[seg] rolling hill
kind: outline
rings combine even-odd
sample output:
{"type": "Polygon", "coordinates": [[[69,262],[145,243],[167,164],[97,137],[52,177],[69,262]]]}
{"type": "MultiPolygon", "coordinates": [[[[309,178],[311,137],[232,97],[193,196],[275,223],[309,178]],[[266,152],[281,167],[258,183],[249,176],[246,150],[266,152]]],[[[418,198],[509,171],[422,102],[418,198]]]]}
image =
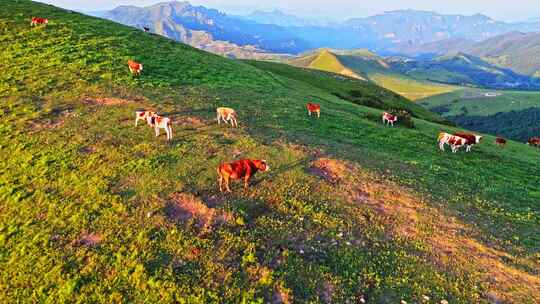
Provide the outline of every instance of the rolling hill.
{"type": "Polygon", "coordinates": [[[292,65],[302,67],[332,72],[361,79],[369,80],[383,87],[399,94],[411,100],[415,100],[452,91],[455,87],[421,80],[417,80],[393,70],[387,62],[382,58],[373,53],[366,50],[347,51],[333,50],[319,50],[309,54],[305,54],[296,58],[290,59],[287,62],[292,65]]]}
{"type": "Polygon", "coordinates": [[[539,302],[538,253],[540,246],[540,181],[535,178],[540,151],[512,140],[504,150],[494,145],[490,135],[470,153],[442,154],[436,147],[437,132],[458,130],[440,123],[441,118],[374,84],[328,73],[273,63],[231,60],[140,30],[35,2],[4,0],[0,14],[0,157],[0,299],[7,302],[178,303],[336,303],[362,302],[377,303],[419,302],[428,297],[435,303],[539,302]],[[247,191],[234,184],[233,194],[221,194],[217,188],[216,167],[223,162],[245,157],[267,159],[273,171],[257,175],[247,191]],[[168,143],[146,126],[134,127],[134,111],[139,108],[154,109],[173,119],[174,139],[168,143]],[[383,127],[380,122],[381,108],[410,106],[415,127],[383,127]],[[234,129],[215,123],[215,107],[225,105],[238,109],[240,128],[234,129]],[[308,118],[304,107],[308,99],[322,104],[322,118],[308,118]],[[141,77],[131,77],[125,64],[129,58],[145,64],[141,77]],[[31,15],[50,18],[48,26],[29,27],[31,15]],[[369,107],[363,102],[374,97],[382,101],[369,107]]]}

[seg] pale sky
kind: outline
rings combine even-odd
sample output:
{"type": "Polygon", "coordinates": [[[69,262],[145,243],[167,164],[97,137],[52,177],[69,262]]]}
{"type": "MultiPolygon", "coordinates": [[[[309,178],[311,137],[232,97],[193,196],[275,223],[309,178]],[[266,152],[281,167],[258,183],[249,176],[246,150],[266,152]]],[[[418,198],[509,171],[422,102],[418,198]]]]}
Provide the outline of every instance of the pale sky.
{"type": "MultiPolygon", "coordinates": [[[[328,18],[335,18],[344,19],[350,17],[364,17],[390,10],[405,9],[413,9],[434,11],[439,13],[471,15],[477,13],[485,14],[498,20],[511,21],[520,21],[533,18],[540,19],[540,0],[432,0],[380,0],[374,1],[354,0],[244,0],[193,0],[189,2],[195,5],[201,5],[222,10],[229,13],[244,13],[259,9],[268,10],[277,8],[286,12],[304,16],[324,16],[328,18]]],[[[119,5],[128,5],[145,6],[160,2],[165,2],[166,0],[71,0],[40,0],[40,1],[75,10],[90,11],[108,10],[119,5]]]]}

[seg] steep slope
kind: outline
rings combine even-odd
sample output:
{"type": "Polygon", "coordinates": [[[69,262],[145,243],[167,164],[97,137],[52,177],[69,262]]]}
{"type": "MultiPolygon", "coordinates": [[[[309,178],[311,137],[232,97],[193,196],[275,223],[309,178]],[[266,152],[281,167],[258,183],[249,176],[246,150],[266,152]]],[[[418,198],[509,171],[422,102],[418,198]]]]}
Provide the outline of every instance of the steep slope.
{"type": "Polygon", "coordinates": [[[361,76],[349,69],[344,66],[336,56],[327,50],[323,50],[311,61],[307,67],[310,68],[339,74],[353,78],[365,80],[361,76]]]}
{"type": "MultiPolygon", "coordinates": [[[[4,1],[0,16],[0,98],[0,163],[0,298],[8,302],[51,302],[144,303],[333,302],[418,302],[428,295],[434,302],[471,303],[503,302],[538,303],[538,262],[535,255],[539,247],[539,181],[533,177],[540,157],[538,150],[512,141],[504,151],[494,145],[490,136],[470,154],[441,154],[434,143],[438,131],[456,129],[415,118],[416,129],[383,127],[379,120],[382,111],[340,99],[322,86],[275,73],[268,69],[212,55],[173,41],[101,19],[92,18],[42,4],[22,0],[4,1]],[[217,189],[216,167],[222,162],[244,157],[267,159],[273,171],[257,175],[247,191],[234,184],[232,194],[222,195],[217,189]],[[154,109],[173,119],[174,139],[168,143],[146,126],[134,127],[134,110],[141,108],[154,109]],[[215,123],[215,107],[226,105],[238,109],[241,128],[234,129],[215,123]],[[305,112],[305,100],[315,100],[324,107],[321,119],[309,118],[305,112]],[[130,76],[125,62],[130,58],[143,62],[145,68],[141,77],[130,76]],[[49,17],[49,26],[29,27],[30,16],[49,17]]],[[[388,103],[399,98],[385,90],[366,85],[358,88],[361,94],[372,94],[388,103]]],[[[337,75],[320,72],[316,76],[329,81],[337,75]]]]}

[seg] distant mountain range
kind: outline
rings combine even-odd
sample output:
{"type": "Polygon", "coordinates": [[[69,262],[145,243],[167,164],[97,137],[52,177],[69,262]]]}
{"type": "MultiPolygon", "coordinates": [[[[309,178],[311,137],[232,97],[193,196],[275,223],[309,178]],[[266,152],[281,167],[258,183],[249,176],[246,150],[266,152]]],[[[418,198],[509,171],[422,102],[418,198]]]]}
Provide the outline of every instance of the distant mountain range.
{"type": "Polygon", "coordinates": [[[209,9],[202,6],[193,6],[187,2],[170,2],[158,4],[143,8],[134,6],[121,6],[99,15],[101,17],[138,28],[149,27],[152,32],[207,50],[223,54],[232,49],[239,53],[244,52],[296,53],[309,48],[308,44],[302,41],[283,27],[269,24],[261,24],[248,20],[231,17],[215,9],[209,9]]]}
{"type": "Polygon", "coordinates": [[[266,52],[295,54],[312,49],[324,47],[343,49],[354,48],[369,48],[381,52],[396,52],[410,50],[422,45],[449,39],[456,41],[480,41],[513,31],[530,32],[540,31],[540,22],[509,23],[495,20],[480,14],[470,16],[454,15],[443,15],[432,12],[409,10],[392,11],[370,17],[350,19],[340,23],[330,23],[323,21],[298,17],[276,10],[268,12],[257,11],[246,16],[231,16],[214,9],[191,5],[187,2],[168,2],[142,8],[133,6],[121,6],[111,11],[100,13],[102,17],[133,26],[149,26],[156,33],[192,44],[204,45],[212,41],[223,41],[239,46],[250,46],[266,52]]]}

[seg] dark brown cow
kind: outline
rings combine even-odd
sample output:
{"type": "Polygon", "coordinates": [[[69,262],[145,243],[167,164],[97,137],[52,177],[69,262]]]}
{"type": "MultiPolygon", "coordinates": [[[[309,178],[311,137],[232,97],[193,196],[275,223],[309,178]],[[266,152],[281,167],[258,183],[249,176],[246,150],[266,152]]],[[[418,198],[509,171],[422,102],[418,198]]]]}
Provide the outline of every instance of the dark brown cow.
{"type": "Polygon", "coordinates": [[[144,31],[145,32],[149,32],[150,30],[150,28],[148,27],[143,27],[144,31]]]}
{"type": "Polygon", "coordinates": [[[540,147],[540,137],[533,137],[528,140],[527,145],[530,145],[536,147],[540,147]]]}
{"type": "Polygon", "coordinates": [[[256,160],[244,159],[229,163],[225,163],[220,165],[217,170],[219,177],[219,187],[221,192],[223,192],[223,182],[225,182],[225,187],[227,192],[231,192],[229,185],[229,179],[237,180],[238,179],[244,179],[244,188],[247,189],[249,179],[259,171],[266,172],[270,170],[270,168],[265,160],[256,160]]]}
{"type": "Polygon", "coordinates": [[[497,137],[495,140],[496,145],[502,147],[506,146],[507,140],[501,137],[497,137]]]}
{"type": "Polygon", "coordinates": [[[470,152],[473,145],[474,146],[475,144],[479,144],[481,139],[482,139],[482,136],[477,135],[469,133],[460,132],[453,134],[456,136],[466,139],[466,152],[470,152]]]}

